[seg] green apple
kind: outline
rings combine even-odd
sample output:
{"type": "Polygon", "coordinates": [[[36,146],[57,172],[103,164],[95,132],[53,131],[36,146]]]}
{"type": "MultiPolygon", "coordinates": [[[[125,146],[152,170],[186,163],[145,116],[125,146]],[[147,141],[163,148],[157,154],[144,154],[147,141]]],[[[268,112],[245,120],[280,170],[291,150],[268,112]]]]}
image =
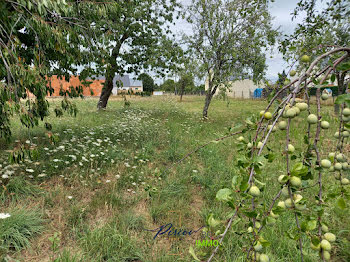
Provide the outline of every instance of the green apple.
{"type": "Polygon", "coordinates": [[[296,71],[295,70],[291,70],[290,73],[291,78],[292,77],[296,75],[296,71]]]}
{"type": "Polygon", "coordinates": [[[343,113],[344,116],[350,116],[350,108],[344,108],[342,113],[343,113]]]}
{"type": "Polygon", "coordinates": [[[334,169],[339,171],[342,170],[342,164],[341,163],[337,163],[334,165],[334,169]]]}
{"type": "Polygon", "coordinates": [[[331,245],[328,240],[324,239],[323,239],[320,244],[321,248],[326,251],[331,251],[331,245]]]}
{"type": "Polygon", "coordinates": [[[272,210],[270,213],[271,217],[276,218],[280,217],[279,216],[278,214],[274,214],[272,210]]]}
{"type": "Polygon", "coordinates": [[[308,123],[311,124],[316,124],[318,121],[318,119],[316,115],[312,114],[310,114],[307,118],[308,123]]]}
{"type": "Polygon", "coordinates": [[[327,225],[324,224],[323,223],[321,228],[323,232],[328,232],[329,230],[327,225]]]}
{"type": "Polygon", "coordinates": [[[342,119],[344,122],[349,122],[350,120],[350,116],[344,116],[343,114],[342,119]]]}
{"type": "Polygon", "coordinates": [[[321,128],[324,129],[328,129],[330,125],[329,122],[325,121],[321,121],[321,128]]]}
{"type": "Polygon", "coordinates": [[[332,160],[334,160],[335,154],[334,152],[331,152],[328,154],[328,158],[332,160]]]}
{"type": "Polygon", "coordinates": [[[285,203],[284,201],[279,201],[277,205],[279,207],[283,209],[285,209],[286,208],[285,203]]]}
{"type": "Polygon", "coordinates": [[[321,166],[325,168],[330,168],[331,166],[331,161],[327,159],[322,159],[321,162],[321,166]]]}
{"type": "Polygon", "coordinates": [[[264,115],[264,117],[267,121],[268,120],[272,119],[272,114],[270,112],[266,112],[264,115]]]}
{"type": "Polygon", "coordinates": [[[299,108],[295,106],[291,109],[294,109],[296,113],[296,115],[297,117],[300,113],[301,112],[299,108]]]}
{"type": "Polygon", "coordinates": [[[285,207],[290,208],[293,206],[293,202],[292,202],[291,198],[289,198],[284,201],[285,205],[285,207]]]}
{"type": "Polygon", "coordinates": [[[295,117],[297,113],[294,109],[295,108],[290,108],[292,109],[288,109],[286,112],[286,117],[289,118],[294,118],[295,117]]]}
{"type": "Polygon", "coordinates": [[[252,233],[253,232],[253,228],[252,227],[248,227],[247,231],[248,233],[252,233]]]}
{"type": "Polygon", "coordinates": [[[271,132],[275,132],[277,130],[276,126],[271,127],[273,126],[272,125],[268,125],[268,129],[270,130],[271,128],[271,132]]]}
{"type": "Polygon", "coordinates": [[[316,250],[316,251],[320,250],[320,244],[319,244],[316,246],[311,243],[311,245],[310,243],[311,249],[316,250]]]}
{"type": "Polygon", "coordinates": [[[293,175],[290,179],[291,186],[292,185],[296,187],[300,187],[301,185],[301,179],[298,177],[294,176],[293,175]]]}
{"type": "Polygon", "coordinates": [[[254,250],[258,252],[262,250],[263,248],[263,247],[259,241],[254,245],[254,250]]]}
{"type": "Polygon", "coordinates": [[[323,251],[323,256],[326,261],[329,261],[331,256],[329,252],[327,251],[323,251]]]}
{"type": "Polygon", "coordinates": [[[321,99],[323,100],[327,100],[329,96],[327,96],[329,95],[325,93],[321,95],[321,99]]]}
{"type": "Polygon", "coordinates": [[[340,180],[341,176],[340,178],[340,173],[335,173],[334,175],[335,179],[340,180]]]}
{"type": "Polygon", "coordinates": [[[259,229],[261,226],[260,222],[256,221],[255,224],[255,228],[259,229]]]}
{"type": "Polygon", "coordinates": [[[349,179],[345,178],[342,178],[341,183],[343,185],[348,185],[350,183],[349,179]]]}
{"type": "Polygon", "coordinates": [[[329,169],[330,172],[334,172],[335,171],[334,166],[331,166],[329,169]]]}
{"type": "Polygon", "coordinates": [[[350,133],[347,131],[343,131],[342,134],[343,137],[349,137],[350,133]]]}
{"type": "Polygon", "coordinates": [[[242,136],[238,137],[237,140],[241,142],[244,141],[244,137],[242,136]]]}
{"type": "Polygon", "coordinates": [[[308,63],[310,61],[310,57],[307,55],[303,55],[301,58],[301,62],[306,63],[308,63]]]}
{"type": "Polygon", "coordinates": [[[349,168],[349,164],[347,162],[343,162],[342,164],[342,168],[343,170],[347,170],[349,168]]]}
{"type": "Polygon", "coordinates": [[[293,153],[295,151],[295,147],[291,144],[288,144],[288,151],[289,153],[293,153]]]}
{"type": "Polygon", "coordinates": [[[247,148],[250,149],[253,147],[253,144],[249,142],[247,145],[247,148]]]}
{"type": "Polygon", "coordinates": [[[307,110],[308,106],[308,104],[304,102],[300,102],[302,103],[296,103],[296,107],[297,107],[301,110],[299,111],[303,111],[307,110]]]}
{"type": "Polygon", "coordinates": [[[260,254],[259,262],[269,262],[270,261],[269,258],[266,254],[260,254]]]}
{"type": "Polygon", "coordinates": [[[335,138],[339,138],[340,135],[339,132],[335,132],[334,136],[335,138]]]}
{"type": "Polygon", "coordinates": [[[336,236],[332,233],[328,233],[330,232],[324,234],[324,238],[330,242],[335,242],[336,238],[336,236]]]}
{"type": "Polygon", "coordinates": [[[343,154],[341,153],[337,154],[336,157],[337,161],[342,162],[346,159],[345,158],[343,154]]]}
{"type": "Polygon", "coordinates": [[[303,195],[298,194],[294,194],[293,197],[294,202],[296,203],[300,202],[300,199],[301,201],[303,197],[301,196],[303,195]]]}
{"type": "Polygon", "coordinates": [[[255,197],[258,197],[260,194],[260,190],[257,186],[253,185],[249,190],[249,194],[255,197]]]}
{"type": "Polygon", "coordinates": [[[263,143],[262,142],[258,142],[257,148],[260,149],[263,145],[263,143]]]}
{"type": "Polygon", "coordinates": [[[261,110],[259,114],[260,118],[263,116],[264,116],[265,112],[265,110],[262,110],[262,112],[261,110]]]}
{"type": "Polygon", "coordinates": [[[287,122],[285,121],[280,121],[278,125],[279,129],[284,130],[287,128],[287,122]]]}
{"type": "Polygon", "coordinates": [[[283,187],[281,194],[286,197],[290,196],[289,195],[289,192],[288,187],[284,186],[286,187],[283,187]]]}
{"type": "Polygon", "coordinates": [[[300,211],[306,210],[307,206],[306,208],[306,204],[295,204],[295,208],[300,211]]]}
{"type": "Polygon", "coordinates": [[[282,180],[287,176],[285,175],[280,175],[278,178],[278,182],[282,184],[284,184],[286,183],[282,180]]]}

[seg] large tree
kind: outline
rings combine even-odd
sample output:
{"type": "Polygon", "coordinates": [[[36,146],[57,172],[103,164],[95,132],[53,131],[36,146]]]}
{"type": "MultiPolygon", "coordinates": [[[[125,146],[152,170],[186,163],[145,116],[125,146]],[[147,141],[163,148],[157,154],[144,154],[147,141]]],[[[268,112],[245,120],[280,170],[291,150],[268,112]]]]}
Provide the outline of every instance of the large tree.
{"type": "Polygon", "coordinates": [[[232,78],[239,79],[250,78],[258,82],[263,76],[266,68],[265,61],[265,54],[266,48],[269,44],[273,44],[276,35],[276,31],[272,29],[271,18],[268,9],[268,1],[248,0],[219,0],[215,1],[209,0],[193,0],[189,8],[186,16],[188,22],[192,24],[193,34],[190,36],[186,36],[185,39],[190,49],[198,59],[201,71],[207,76],[208,85],[207,86],[205,104],[203,110],[203,118],[207,118],[208,114],[208,109],[213,96],[219,87],[223,85],[232,78]]]}
{"type": "MultiPolygon", "coordinates": [[[[73,7],[62,0],[48,0],[44,1],[26,0],[16,1],[5,0],[0,2],[0,109],[0,137],[11,137],[10,119],[13,114],[18,114],[22,124],[29,128],[39,124],[39,120],[44,120],[48,113],[49,102],[44,98],[53,90],[48,86],[47,76],[54,74],[68,77],[75,72],[74,62],[82,56],[80,49],[72,47],[77,30],[81,30],[80,36],[85,34],[79,19],[70,16],[73,7]],[[28,94],[33,95],[32,99],[28,99],[28,94]],[[26,103],[21,103],[21,99],[26,99],[26,103]]],[[[63,110],[68,110],[74,114],[77,109],[65,98],[61,107],[55,109],[56,115],[61,115],[63,110]]],[[[79,95],[81,90],[77,88],[76,92],[67,92],[63,95],[79,95]]],[[[50,124],[46,122],[46,127],[51,128],[50,124]]]]}
{"type": "Polygon", "coordinates": [[[149,75],[145,73],[143,73],[138,76],[138,79],[142,81],[143,87],[143,91],[148,93],[151,94],[152,94],[156,86],[152,77],[149,75]]]}
{"type": "Polygon", "coordinates": [[[177,52],[182,50],[169,37],[170,33],[169,26],[173,21],[176,9],[178,5],[176,0],[127,0],[123,1],[109,1],[105,2],[97,1],[83,1],[79,2],[78,14],[85,19],[88,26],[92,44],[83,41],[86,52],[91,54],[90,58],[81,74],[88,75],[92,72],[105,75],[106,80],[97,106],[100,109],[106,107],[113,88],[113,79],[116,74],[122,75],[126,73],[137,73],[142,69],[153,69],[157,73],[162,73],[164,68],[171,68],[173,64],[172,60],[179,56],[177,52]]]}

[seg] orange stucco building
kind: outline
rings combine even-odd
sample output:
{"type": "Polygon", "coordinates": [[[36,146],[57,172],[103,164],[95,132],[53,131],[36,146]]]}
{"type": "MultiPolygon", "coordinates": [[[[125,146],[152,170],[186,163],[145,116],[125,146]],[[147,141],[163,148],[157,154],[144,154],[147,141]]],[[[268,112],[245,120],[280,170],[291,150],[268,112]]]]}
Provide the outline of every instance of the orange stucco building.
{"type": "Polygon", "coordinates": [[[70,87],[73,86],[74,88],[80,86],[83,88],[83,95],[86,96],[100,96],[105,80],[100,79],[92,80],[88,80],[86,81],[93,82],[89,85],[85,85],[80,81],[78,76],[71,76],[69,81],[66,81],[64,77],[61,79],[58,78],[57,75],[54,75],[49,78],[49,84],[54,90],[53,94],[50,96],[60,96],[60,92],[61,88],[66,91],[66,90],[70,90],[70,87]]]}

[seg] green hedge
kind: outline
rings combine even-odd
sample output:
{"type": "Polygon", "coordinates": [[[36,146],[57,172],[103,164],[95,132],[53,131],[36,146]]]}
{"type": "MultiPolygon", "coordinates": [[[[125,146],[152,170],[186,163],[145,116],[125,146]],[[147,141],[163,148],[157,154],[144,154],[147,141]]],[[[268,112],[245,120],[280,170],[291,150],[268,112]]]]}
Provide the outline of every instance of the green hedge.
{"type": "MultiPolygon", "coordinates": [[[[331,89],[332,91],[332,96],[338,96],[338,86],[331,86],[329,87],[322,87],[321,89],[321,93],[322,93],[324,89],[331,89]]],[[[316,92],[317,88],[310,88],[309,91],[309,95],[311,96],[315,96],[316,94],[316,92]]]]}

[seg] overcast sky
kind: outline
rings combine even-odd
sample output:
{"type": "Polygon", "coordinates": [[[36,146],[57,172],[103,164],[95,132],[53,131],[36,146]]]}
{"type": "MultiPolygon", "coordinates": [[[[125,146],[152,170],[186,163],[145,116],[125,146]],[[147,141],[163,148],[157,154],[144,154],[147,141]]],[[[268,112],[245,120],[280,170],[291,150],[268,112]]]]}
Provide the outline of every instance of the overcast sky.
{"type": "MultiPolygon", "coordinates": [[[[294,30],[296,24],[302,20],[302,16],[292,21],[292,17],[291,14],[297,4],[298,0],[275,0],[275,2],[270,4],[270,12],[274,18],[273,23],[274,27],[276,28],[280,27],[280,31],[285,34],[291,34],[294,30]]],[[[276,48],[273,53],[270,59],[270,53],[266,54],[268,68],[266,76],[268,79],[275,80],[277,79],[277,73],[282,71],[287,65],[283,59],[281,55],[276,48]]],[[[181,20],[176,21],[176,25],[171,28],[178,35],[179,39],[182,31],[183,32],[189,35],[191,34],[191,26],[185,21],[181,19],[181,20]]],[[[189,5],[192,0],[181,0],[182,5],[189,5]]]]}

